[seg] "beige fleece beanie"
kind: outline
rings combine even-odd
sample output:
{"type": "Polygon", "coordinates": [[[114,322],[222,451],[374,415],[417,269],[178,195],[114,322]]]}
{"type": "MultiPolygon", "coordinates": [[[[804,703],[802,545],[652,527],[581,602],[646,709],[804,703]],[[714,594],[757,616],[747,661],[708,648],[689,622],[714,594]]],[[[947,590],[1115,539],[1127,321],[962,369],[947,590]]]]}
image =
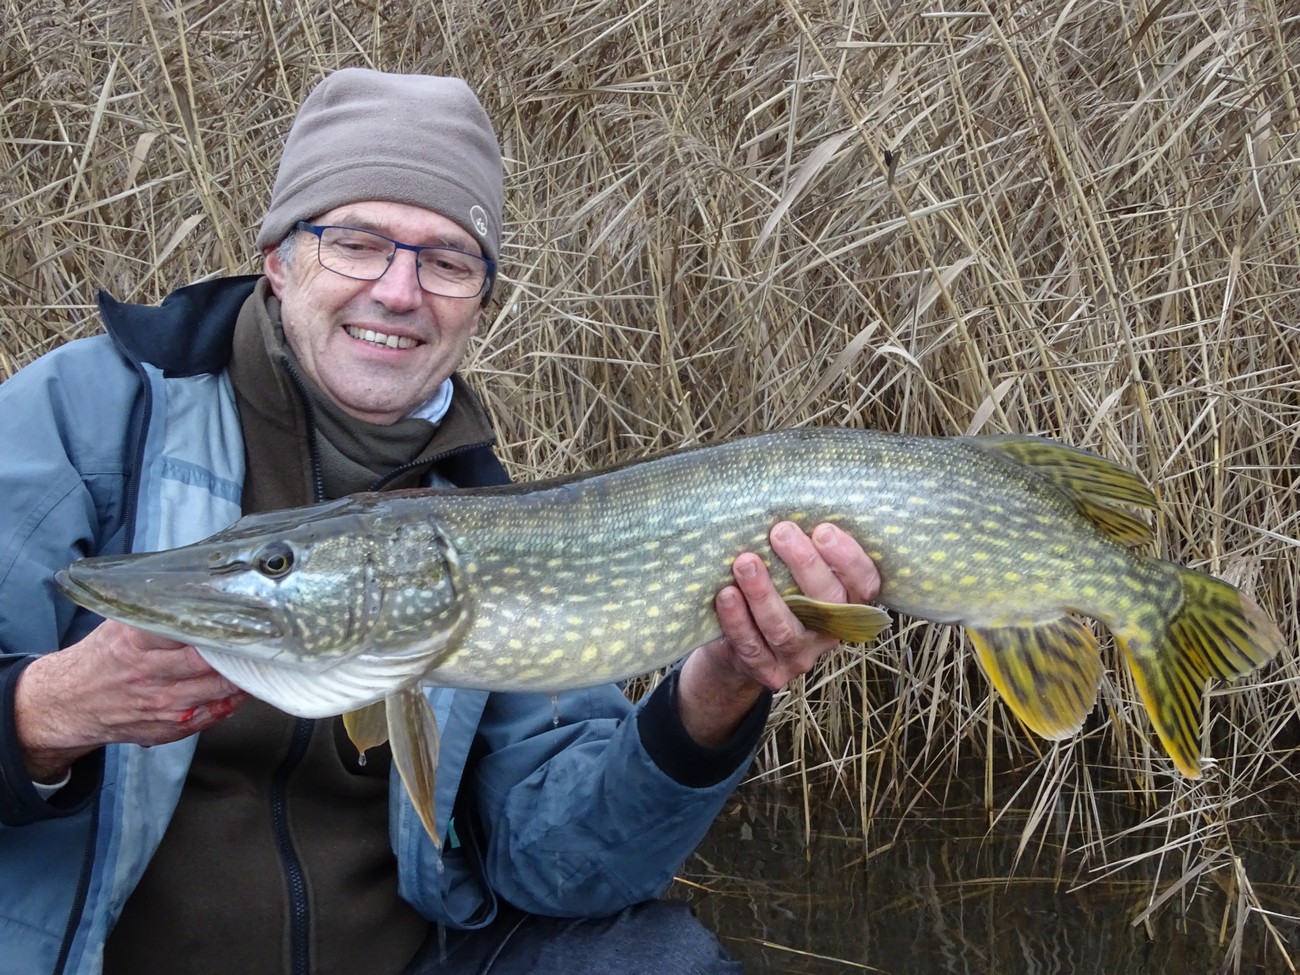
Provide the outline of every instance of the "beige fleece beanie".
{"type": "Polygon", "coordinates": [[[432,210],[456,222],[479,242],[485,256],[496,262],[499,256],[502,215],[503,181],[500,148],[486,112],[471,89],[459,78],[391,74],[351,67],[329,74],[306,98],[289,133],[266,214],[256,241],[259,248],[278,245],[300,220],[312,219],[338,206],[368,200],[404,203],[432,210]]]}

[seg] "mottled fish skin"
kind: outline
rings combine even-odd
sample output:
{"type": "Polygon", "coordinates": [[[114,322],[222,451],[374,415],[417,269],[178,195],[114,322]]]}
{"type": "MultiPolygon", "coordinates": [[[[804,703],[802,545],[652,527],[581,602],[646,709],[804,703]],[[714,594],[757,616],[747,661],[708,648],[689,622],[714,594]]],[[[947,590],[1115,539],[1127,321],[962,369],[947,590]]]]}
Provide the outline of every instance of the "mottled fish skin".
{"type": "Polygon", "coordinates": [[[1199,775],[1201,694],[1209,678],[1245,675],[1277,653],[1283,642],[1275,625],[1249,599],[1225,583],[1133,551],[1151,540],[1150,528],[1128,509],[1154,507],[1154,497],[1135,474],[1090,453],[1033,437],[919,438],[835,427],[775,432],[666,454],[592,474],[499,488],[362,495],[316,507],[247,518],[203,543],[167,553],[78,562],[59,577],[71,597],[97,611],[195,644],[229,678],[288,711],[314,716],[361,708],[417,683],[499,690],[557,691],[618,680],[664,666],[718,633],[712,602],[738,553],[755,550],[768,561],[780,586],[794,591],[787,571],[772,555],[766,534],[777,520],[836,523],[860,541],[880,569],[882,605],[923,619],[966,627],[986,672],[1014,712],[1034,731],[1052,739],[1076,734],[1095,702],[1102,666],[1095,637],[1075,616],[1097,619],[1123,646],[1159,736],[1184,774],[1199,775]]]}

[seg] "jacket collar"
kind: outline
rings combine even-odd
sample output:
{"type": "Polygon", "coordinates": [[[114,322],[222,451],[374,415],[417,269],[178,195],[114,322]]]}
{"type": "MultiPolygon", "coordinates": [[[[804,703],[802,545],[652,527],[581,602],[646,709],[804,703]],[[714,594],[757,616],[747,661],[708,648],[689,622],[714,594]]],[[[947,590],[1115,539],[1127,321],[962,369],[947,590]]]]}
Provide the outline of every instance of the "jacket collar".
{"type": "Polygon", "coordinates": [[[104,291],[98,293],[98,305],[107,331],[117,345],[131,360],[156,366],[169,376],[183,377],[219,372],[229,362],[234,327],[240,309],[259,279],[259,274],[217,278],[182,287],[167,296],[156,306],[119,302],[104,291]]]}

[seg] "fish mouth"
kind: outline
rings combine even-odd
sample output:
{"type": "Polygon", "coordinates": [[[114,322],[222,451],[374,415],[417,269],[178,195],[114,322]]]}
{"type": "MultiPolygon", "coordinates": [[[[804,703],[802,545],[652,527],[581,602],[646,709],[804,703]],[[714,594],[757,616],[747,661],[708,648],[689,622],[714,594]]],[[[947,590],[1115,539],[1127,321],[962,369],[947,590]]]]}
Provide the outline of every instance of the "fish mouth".
{"type": "Polygon", "coordinates": [[[284,637],[285,631],[269,607],[254,599],[212,587],[210,573],[159,567],[151,558],[131,555],[85,558],[55,573],[56,586],[72,601],[100,615],[186,643],[218,647],[236,647],[254,643],[261,644],[284,637]]]}

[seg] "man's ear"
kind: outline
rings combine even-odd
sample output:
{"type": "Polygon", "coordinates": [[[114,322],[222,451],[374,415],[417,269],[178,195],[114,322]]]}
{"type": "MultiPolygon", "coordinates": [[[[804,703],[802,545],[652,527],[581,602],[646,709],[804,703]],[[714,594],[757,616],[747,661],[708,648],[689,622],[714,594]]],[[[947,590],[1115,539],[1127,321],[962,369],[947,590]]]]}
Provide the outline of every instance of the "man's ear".
{"type": "Polygon", "coordinates": [[[268,245],[262,249],[264,257],[264,272],[270,283],[272,292],[278,297],[282,293],[281,286],[287,276],[288,270],[287,266],[281,257],[278,245],[268,245]]]}

